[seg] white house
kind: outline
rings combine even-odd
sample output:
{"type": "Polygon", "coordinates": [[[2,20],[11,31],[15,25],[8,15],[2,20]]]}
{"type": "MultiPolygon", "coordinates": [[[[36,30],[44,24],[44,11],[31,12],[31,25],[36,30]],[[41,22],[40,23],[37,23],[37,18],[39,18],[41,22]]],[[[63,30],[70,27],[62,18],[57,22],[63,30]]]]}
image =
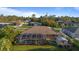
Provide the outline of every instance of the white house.
{"type": "Polygon", "coordinates": [[[2,23],[1,21],[0,25],[0,29],[1,28],[5,26],[12,24],[10,23],[2,23]]]}

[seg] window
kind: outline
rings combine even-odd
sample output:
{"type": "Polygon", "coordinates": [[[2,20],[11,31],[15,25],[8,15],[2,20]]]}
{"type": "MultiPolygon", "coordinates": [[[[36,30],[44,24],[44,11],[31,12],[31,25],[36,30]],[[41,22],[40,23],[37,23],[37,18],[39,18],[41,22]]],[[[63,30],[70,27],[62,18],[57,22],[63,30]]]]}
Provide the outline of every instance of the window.
{"type": "Polygon", "coordinates": [[[41,38],[41,35],[38,36],[41,38]]]}
{"type": "Polygon", "coordinates": [[[25,33],[22,37],[22,39],[25,39],[26,37],[25,33]]]}
{"type": "Polygon", "coordinates": [[[24,37],[26,37],[25,33],[23,36],[24,37]]]}
{"type": "Polygon", "coordinates": [[[40,38],[41,38],[41,34],[38,34],[37,37],[40,38]]]}
{"type": "Polygon", "coordinates": [[[34,42],[31,40],[25,40],[25,44],[32,44],[34,42]]]}
{"type": "Polygon", "coordinates": [[[37,36],[34,34],[33,33],[32,38],[35,38],[37,36]]]}
{"type": "Polygon", "coordinates": [[[30,37],[30,34],[28,34],[27,37],[30,37]]]}

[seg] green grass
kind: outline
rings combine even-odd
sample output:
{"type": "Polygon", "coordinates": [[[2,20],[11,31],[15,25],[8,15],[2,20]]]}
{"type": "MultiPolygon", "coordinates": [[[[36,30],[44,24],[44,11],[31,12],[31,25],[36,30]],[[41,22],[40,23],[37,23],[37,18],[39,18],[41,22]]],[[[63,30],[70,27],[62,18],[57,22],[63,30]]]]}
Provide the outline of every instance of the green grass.
{"type": "Polygon", "coordinates": [[[55,31],[60,32],[61,28],[54,28],[54,30],[57,30],[55,31]]]}
{"type": "Polygon", "coordinates": [[[42,45],[16,45],[14,46],[12,51],[68,51],[66,49],[57,47],[56,46],[46,45],[40,46],[42,45]]]}
{"type": "Polygon", "coordinates": [[[25,24],[20,27],[21,28],[31,28],[33,26],[29,26],[25,24]]]}

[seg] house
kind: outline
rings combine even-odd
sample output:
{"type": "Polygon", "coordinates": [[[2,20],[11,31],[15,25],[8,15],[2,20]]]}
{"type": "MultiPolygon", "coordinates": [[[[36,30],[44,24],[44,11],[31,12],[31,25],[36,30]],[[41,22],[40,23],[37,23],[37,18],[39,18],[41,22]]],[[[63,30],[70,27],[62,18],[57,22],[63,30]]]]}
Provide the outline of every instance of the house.
{"type": "Polygon", "coordinates": [[[23,21],[19,20],[17,20],[12,22],[11,21],[11,25],[15,26],[16,27],[22,26],[24,24],[23,21]]]}
{"type": "Polygon", "coordinates": [[[62,28],[64,24],[64,20],[59,17],[57,18],[56,19],[57,24],[61,26],[62,28]]]}
{"type": "Polygon", "coordinates": [[[32,26],[41,26],[42,24],[43,23],[35,22],[30,22],[29,25],[32,26]]]}
{"type": "Polygon", "coordinates": [[[12,24],[10,23],[2,23],[1,21],[0,25],[0,29],[1,28],[5,26],[12,24]]]}
{"type": "Polygon", "coordinates": [[[57,45],[67,46],[68,44],[68,40],[66,38],[59,36],[57,38],[56,36],[56,41],[57,45]]]}
{"type": "Polygon", "coordinates": [[[79,40],[79,27],[71,27],[69,28],[63,28],[62,31],[64,33],[78,40],[79,40]]]}
{"type": "Polygon", "coordinates": [[[29,24],[31,21],[31,19],[27,19],[23,21],[25,23],[23,24],[29,25],[29,24]]]}
{"type": "Polygon", "coordinates": [[[51,27],[45,26],[33,26],[33,27],[29,29],[24,31],[25,32],[20,33],[22,34],[20,35],[16,38],[16,44],[47,44],[47,41],[50,40],[55,40],[55,39],[58,35],[51,27]]]}
{"type": "Polygon", "coordinates": [[[31,22],[31,19],[26,19],[28,20],[23,21],[27,23],[31,22]]]}
{"type": "Polygon", "coordinates": [[[56,20],[57,24],[58,24],[62,27],[79,27],[79,22],[73,21],[67,21],[69,20],[64,21],[62,18],[58,17],[56,20]]]}
{"type": "Polygon", "coordinates": [[[75,27],[79,27],[79,22],[73,22],[73,26],[75,27]]]}
{"type": "Polygon", "coordinates": [[[73,22],[71,21],[65,21],[64,24],[66,26],[73,26],[73,22]]]}
{"type": "Polygon", "coordinates": [[[59,17],[57,19],[56,17],[56,22],[59,24],[64,23],[64,20],[59,17]]]}
{"type": "Polygon", "coordinates": [[[71,21],[65,21],[64,24],[64,26],[67,26],[70,27],[68,26],[73,27],[78,27],[79,26],[79,22],[71,21]]]}

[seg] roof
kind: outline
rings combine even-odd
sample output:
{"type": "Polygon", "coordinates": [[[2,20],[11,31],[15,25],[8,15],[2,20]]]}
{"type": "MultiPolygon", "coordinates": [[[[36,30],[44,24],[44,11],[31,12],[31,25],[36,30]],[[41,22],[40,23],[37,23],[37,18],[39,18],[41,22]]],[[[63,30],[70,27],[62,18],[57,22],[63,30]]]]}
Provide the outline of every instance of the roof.
{"type": "Polygon", "coordinates": [[[41,24],[43,23],[35,22],[29,22],[32,24],[41,24]]]}
{"type": "Polygon", "coordinates": [[[57,33],[49,27],[47,26],[33,26],[33,27],[29,29],[24,31],[23,33],[36,34],[53,34],[57,35],[57,33]]]}
{"type": "Polygon", "coordinates": [[[73,22],[71,21],[65,21],[64,24],[73,24],[73,22]]]}
{"type": "Polygon", "coordinates": [[[65,21],[64,24],[79,24],[79,22],[69,21],[65,21]]]}
{"type": "Polygon", "coordinates": [[[63,40],[64,41],[68,41],[66,38],[62,37],[57,37],[57,40],[62,41],[63,40]]]}
{"type": "Polygon", "coordinates": [[[72,27],[70,28],[64,28],[67,30],[73,33],[77,33],[76,34],[78,33],[79,35],[79,27],[72,27]]]}
{"type": "Polygon", "coordinates": [[[31,22],[31,19],[27,19],[27,20],[24,21],[26,22],[31,22]]]}
{"type": "Polygon", "coordinates": [[[6,25],[11,23],[1,23],[0,24],[5,25],[6,24],[6,25]]]}

